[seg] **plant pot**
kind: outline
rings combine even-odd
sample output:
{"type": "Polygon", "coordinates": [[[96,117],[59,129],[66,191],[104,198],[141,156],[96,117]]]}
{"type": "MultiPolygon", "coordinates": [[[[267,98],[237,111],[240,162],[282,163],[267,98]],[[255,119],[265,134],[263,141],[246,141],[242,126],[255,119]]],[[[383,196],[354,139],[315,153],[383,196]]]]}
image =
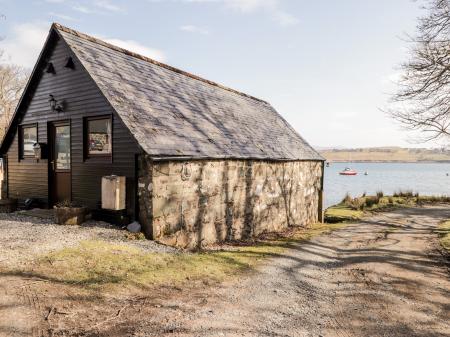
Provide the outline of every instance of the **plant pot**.
{"type": "Polygon", "coordinates": [[[9,199],[1,199],[0,202],[0,213],[11,213],[16,211],[18,202],[17,199],[11,199],[7,198],[9,199]]]}
{"type": "Polygon", "coordinates": [[[55,220],[57,224],[64,225],[78,225],[82,224],[85,220],[86,214],[86,207],[55,207],[55,220]]]}

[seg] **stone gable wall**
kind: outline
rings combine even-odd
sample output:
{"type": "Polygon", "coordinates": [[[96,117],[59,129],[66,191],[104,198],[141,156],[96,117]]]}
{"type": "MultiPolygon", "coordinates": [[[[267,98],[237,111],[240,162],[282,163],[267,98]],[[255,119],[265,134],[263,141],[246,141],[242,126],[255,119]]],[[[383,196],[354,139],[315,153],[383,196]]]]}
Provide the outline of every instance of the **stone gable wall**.
{"type": "Polygon", "coordinates": [[[144,156],[141,160],[139,191],[141,222],[147,236],[164,243],[185,248],[194,248],[217,242],[233,240],[244,240],[266,232],[273,232],[282,230],[289,226],[305,226],[314,222],[320,221],[322,189],[322,162],[278,162],[231,160],[203,160],[184,162],[152,162],[144,156]]]}

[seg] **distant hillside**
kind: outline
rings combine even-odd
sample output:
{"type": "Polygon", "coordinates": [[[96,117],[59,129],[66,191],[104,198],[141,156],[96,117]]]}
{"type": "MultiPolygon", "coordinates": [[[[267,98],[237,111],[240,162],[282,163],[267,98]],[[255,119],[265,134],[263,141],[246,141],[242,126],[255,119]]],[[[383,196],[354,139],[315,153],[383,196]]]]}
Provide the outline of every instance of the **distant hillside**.
{"type": "Polygon", "coordinates": [[[319,150],[322,156],[326,158],[327,161],[340,162],[345,162],[349,161],[356,162],[450,162],[450,150],[438,149],[407,148],[393,147],[386,147],[384,148],[367,148],[345,149],[331,149],[319,150]]]}

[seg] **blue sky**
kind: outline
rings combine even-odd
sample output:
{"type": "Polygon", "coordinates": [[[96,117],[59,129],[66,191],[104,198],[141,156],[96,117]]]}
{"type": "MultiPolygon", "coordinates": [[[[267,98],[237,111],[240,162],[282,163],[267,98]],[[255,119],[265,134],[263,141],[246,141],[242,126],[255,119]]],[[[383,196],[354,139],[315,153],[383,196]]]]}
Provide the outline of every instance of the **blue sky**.
{"type": "Polygon", "coordinates": [[[401,38],[406,33],[414,33],[417,17],[421,15],[420,2],[409,0],[319,0],[313,1],[293,0],[104,0],[0,0],[0,12],[5,16],[0,20],[1,48],[5,51],[7,60],[32,68],[51,23],[55,21],[209,79],[267,100],[313,145],[357,147],[376,146],[419,146],[410,142],[412,134],[402,130],[379,109],[387,106],[388,94],[396,89],[393,83],[398,76],[398,66],[407,56],[407,44],[401,38]]]}

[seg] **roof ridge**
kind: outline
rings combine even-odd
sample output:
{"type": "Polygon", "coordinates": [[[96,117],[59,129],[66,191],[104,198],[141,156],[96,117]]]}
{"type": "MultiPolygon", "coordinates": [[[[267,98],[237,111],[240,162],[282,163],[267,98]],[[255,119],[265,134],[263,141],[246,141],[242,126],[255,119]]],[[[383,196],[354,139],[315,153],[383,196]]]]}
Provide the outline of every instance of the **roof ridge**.
{"type": "Polygon", "coordinates": [[[242,92],[220,84],[216,82],[212,81],[206,79],[191,73],[182,70],[161,62],[157,61],[153,59],[128,50],[109,43],[102,40],[81,32],[75,30],[62,25],[58,23],[54,22],[52,25],[51,29],[56,29],[73,35],[79,37],[122,53],[153,64],[177,73],[211,85],[234,93],[266,104],[270,104],[266,101],[261,99],[242,92]]]}

